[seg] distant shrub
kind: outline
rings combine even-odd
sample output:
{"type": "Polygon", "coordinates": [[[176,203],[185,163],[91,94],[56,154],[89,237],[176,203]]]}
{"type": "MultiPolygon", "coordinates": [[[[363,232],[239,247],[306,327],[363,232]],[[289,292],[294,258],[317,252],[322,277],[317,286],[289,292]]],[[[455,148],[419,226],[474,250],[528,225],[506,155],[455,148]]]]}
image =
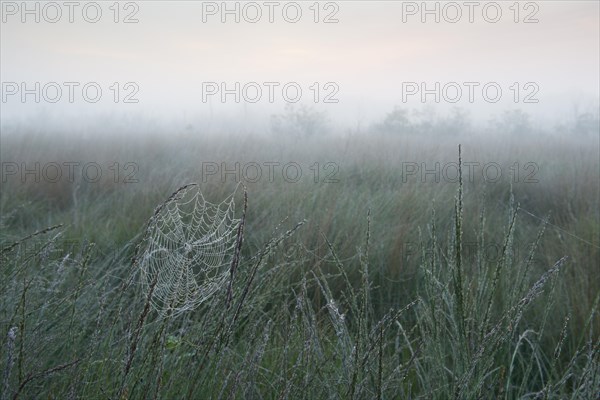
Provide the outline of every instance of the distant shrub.
{"type": "Polygon", "coordinates": [[[271,128],[272,132],[278,135],[295,137],[296,138],[303,138],[322,135],[327,132],[327,118],[325,112],[319,112],[310,107],[303,105],[297,107],[292,103],[287,103],[283,113],[271,116],[271,128]]]}
{"type": "Polygon", "coordinates": [[[574,129],[574,133],[585,136],[594,134],[598,135],[600,132],[600,120],[598,112],[595,113],[588,112],[581,114],[579,114],[576,118],[574,129]]]}
{"type": "Polygon", "coordinates": [[[392,134],[444,135],[456,135],[468,132],[471,128],[471,123],[467,112],[460,108],[456,107],[452,110],[448,116],[437,116],[433,108],[427,108],[423,110],[410,110],[396,106],[391,112],[387,114],[382,123],[376,125],[375,130],[385,133],[392,134]]]}
{"type": "Polygon", "coordinates": [[[513,135],[521,134],[532,131],[532,127],[529,114],[519,109],[515,109],[504,111],[504,112],[499,119],[494,119],[489,122],[493,130],[499,133],[513,135]]]}

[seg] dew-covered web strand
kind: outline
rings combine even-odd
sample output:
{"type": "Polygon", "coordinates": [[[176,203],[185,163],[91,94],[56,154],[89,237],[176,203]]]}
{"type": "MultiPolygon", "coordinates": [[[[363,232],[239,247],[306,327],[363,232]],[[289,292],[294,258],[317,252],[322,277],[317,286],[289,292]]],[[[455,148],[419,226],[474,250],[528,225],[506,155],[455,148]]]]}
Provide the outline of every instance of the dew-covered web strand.
{"type": "Polygon", "coordinates": [[[213,204],[205,200],[200,191],[195,187],[187,189],[179,198],[168,203],[156,216],[148,231],[146,242],[141,255],[141,277],[144,285],[148,290],[152,282],[156,281],[151,301],[152,305],[161,313],[174,315],[197,307],[226,283],[229,273],[228,269],[235,245],[237,227],[240,221],[234,218],[234,199],[232,195],[219,204],[213,204]]]}

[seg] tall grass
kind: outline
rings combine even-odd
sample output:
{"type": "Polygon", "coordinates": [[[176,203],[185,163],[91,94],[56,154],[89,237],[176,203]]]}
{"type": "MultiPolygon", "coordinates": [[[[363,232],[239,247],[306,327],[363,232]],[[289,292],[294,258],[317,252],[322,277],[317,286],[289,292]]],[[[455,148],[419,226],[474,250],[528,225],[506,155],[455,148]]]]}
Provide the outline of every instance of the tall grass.
{"type": "MultiPolygon", "coordinates": [[[[134,258],[153,209],[194,176],[169,164],[165,155],[160,164],[146,164],[139,186],[122,187],[111,182],[79,189],[76,209],[71,199],[74,185],[58,190],[61,201],[50,205],[36,199],[37,186],[3,182],[0,293],[2,398],[333,398],[356,399],[416,398],[463,399],[496,398],[597,398],[600,394],[600,337],[598,277],[598,218],[589,212],[597,202],[592,191],[586,193],[588,203],[549,195],[563,191],[582,192],[594,173],[576,171],[582,182],[565,179],[544,180],[535,188],[503,181],[496,186],[464,179],[464,166],[458,183],[435,184],[402,182],[398,160],[376,156],[340,165],[342,183],[327,185],[306,181],[283,188],[261,182],[248,185],[234,259],[230,267],[230,283],[195,310],[173,316],[159,314],[150,307],[151,292],[141,285],[134,258]],[[488,256],[489,243],[499,250],[495,257],[488,256]],[[537,204],[538,190],[551,197],[537,204]]],[[[235,183],[205,182],[208,199],[224,199],[235,183]]],[[[325,140],[320,157],[340,155],[325,140]]],[[[543,179],[559,173],[548,160],[541,160],[546,167],[543,179]]],[[[469,157],[468,144],[457,153],[460,166],[469,157]]],[[[409,160],[437,157],[422,153],[409,160]]],[[[346,155],[357,149],[347,144],[346,155]]],[[[148,148],[126,150],[134,154],[148,148]]],[[[420,148],[407,142],[410,151],[420,148]]],[[[298,153],[285,156],[292,162],[298,153]]],[[[502,162],[513,162],[505,153],[502,162]]]]}

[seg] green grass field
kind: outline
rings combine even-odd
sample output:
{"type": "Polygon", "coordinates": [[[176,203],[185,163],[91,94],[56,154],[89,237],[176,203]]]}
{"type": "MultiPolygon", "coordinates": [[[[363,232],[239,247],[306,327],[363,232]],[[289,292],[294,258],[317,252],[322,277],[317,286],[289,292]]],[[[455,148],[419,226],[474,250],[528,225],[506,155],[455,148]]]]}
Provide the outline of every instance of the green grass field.
{"type": "Polygon", "coordinates": [[[2,137],[0,318],[2,398],[94,398],[105,399],[171,398],[253,399],[320,398],[363,399],[496,399],[600,399],[600,217],[598,137],[570,138],[558,134],[530,137],[449,136],[441,138],[381,134],[301,139],[255,135],[205,138],[193,134],[147,135],[116,132],[99,135],[76,136],[13,132],[2,137]],[[233,252],[227,252],[224,283],[198,307],[176,314],[155,309],[153,297],[162,283],[142,284],[141,263],[131,261],[144,247],[144,236],[155,210],[183,185],[194,182],[209,202],[220,203],[235,191],[235,218],[244,216],[244,191],[248,194],[242,234],[234,239],[241,246],[240,263],[232,262],[233,252]],[[254,182],[231,173],[222,177],[223,164],[232,169],[236,162],[242,166],[261,165],[263,174],[254,182]],[[91,180],[74,164],[72,180],[66,175],[66,162],[99,164],[103,176],[91,180]],[[294,162],[303,174],[294,182],[295,174],[283,176],[280,166],[294,162]],[[42,172],[21,176],[23,162],[30,170],[37,161],[42,172]],[[56,177],[48,163],[63,165],[62,178],[56,177]],[[420,175],[423,166],[432,170],[440,162],[439,174],[420,175]],[[271,180],[265,163],[278,163],[271,180]],[[457,179],[460,143],[462,183],[457,179]]]}

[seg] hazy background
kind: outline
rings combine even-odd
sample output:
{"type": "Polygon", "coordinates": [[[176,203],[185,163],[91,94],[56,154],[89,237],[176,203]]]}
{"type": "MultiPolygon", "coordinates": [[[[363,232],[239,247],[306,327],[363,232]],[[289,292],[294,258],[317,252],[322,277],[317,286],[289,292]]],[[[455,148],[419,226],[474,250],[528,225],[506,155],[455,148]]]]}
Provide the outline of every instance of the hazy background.
{"type": "MultiPolygon", "coordinates": [[[[3,125],[18,121],[36,122],[46,127],[66,124],[72,129],[94,117],[113,120],[127,116],[164,122],[171,126],[204,125],[209,121],[234,120],[250,131],[268,128],[269,116],[283,111],[285,102],[277,88],[274,104],[267,101],[266,90],[258,103],[235,102],[230,95],[224,105],[216,95],[208,102],[202,102],[202,82],[226,82],[230,88],[237,82],[298,82],[304,91],[300,102],[326,114],[333,126],[345,128],[363,127],[379,121],[397,105],[417,110],[426,106],[444,114],[457,105],[469,113],[472,119],[482,121],[499,115],[507,109],[519,108],[531,115],[534,124],[551,126],[585,112],[597,112],[599,93],[600,48],[599,5],[598,1],[551,1],[520,3],[519,23],[514,22],[513,2],[499,2],[503,14],[497,23],[486,22],[482,11],[486,1],[474,8],[473,23],[469,22],[468,8],[458,1],[462,15],[457,23],[446,22],[444,17],[454,18],[456,11],[445,2],[428,2],[428,7],[440,7],[441,22],[435,23],[435,15],[426,15],[426,23],[421,22],[421,2],[412,3],[419,8],[417,15],[408,15],[412,2],[368,1],[320,2],[320,21],[333,11],[338,23],[314,23],[313,2],[300,2],[302,17],[298,23],[287,23],[283,17],[284,1],[274,8],[273,23],[268,23],[268,7],[257,1],[263,16],[258,23],[246,22],[243,17],[254,18],[255,8],[243,13],[244,2],[239,2],[241,20],[237,24],[229,14],[226,23],[221,23],[221,2],[214,3],[219,9],[216,15],[203,15],[210,2],[153,2],[121,3],[119,23],[115,23],[112,2],[98,2],[103,13],[98,23],[87,23],[82,16],[83,1],[74,10],[74,22],[69,23],[67,6],[61,6],[62,17],[55,24],[44,20],[54,18],[56,10],[39,5],[40,23],[34,22],[35,15],[25,15],[26,23],[21,22],[21,2],[3,2],[1,33],[1,81],[28,84],[54,82],[99,82],[104,92],[99,103],[89,104],[82,100],[80,87],[72,104],[63,98],[55,104],[42,101],[37,105],[30,95],[24,105],[18,96],[10,96],[1,103],[3,125]],[[457,104],[442,101],[437,105],[430,95],[425,104],[415,95],[409,103],[402,103],[402,82],[426,82],[428,86],[453,82],[497,82],[503,90],[501,101],[491,104],[481,98],[481,85],[475,92],[475,102],[468,103],[466,90],[457,104]],[[313,82],[334,82],[339,88],[336,104],[314,103],[309,87],[313,82]],[[138,84],[137,104],[113,103],[109,88],[113,82],[138,84]],[[522,96],[529,93],[522,85],[531,81],[538,85],[537,103],[514,103],[509,87],[515,82],[520,83],[522,96]],[[131,12],[137,23],[121,22],[131,12]],[[523,23],[523,19],[531,14],[538,23],[523,23]]],[[[493,18],[496,11],[489,9],[485,16],[493,18]]],[[[85,14],[94,18],[93,7],[85,14]]],[[[35,2],[28,2],[26,7],[35,8],[35,2]]],[[[234,8],[236,2],[228,2],[228,7],[234,8]]],[[[295,16],[291,8],[286,15],[295,16]]]]}

